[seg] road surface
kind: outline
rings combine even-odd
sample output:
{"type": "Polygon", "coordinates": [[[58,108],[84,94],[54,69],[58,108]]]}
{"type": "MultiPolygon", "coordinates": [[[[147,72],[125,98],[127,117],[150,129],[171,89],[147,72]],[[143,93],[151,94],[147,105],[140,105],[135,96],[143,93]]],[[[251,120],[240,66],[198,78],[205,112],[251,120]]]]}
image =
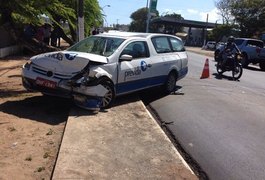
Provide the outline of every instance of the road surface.
{"type": "Polygon", "coordinates": [[[210,66],[210,78],[204,79],[200,79],[205,60],[208,57],[189,52],[189,72],[187,77],[176,84],[181,87],[182,95],[171,95],[163,97],[150,103],[151,107],[157,112],[162,121],[168,122],[167,127],[174,135],[185,150],[201,167],[207,174],[210,179],[217,180],[231,179],[236,180],[265,179],[265,114],[265,72],[259,71],[259,68],[244,69],[240,81],[233,81],[228,77],[232,74],[230,72],[221,77],[216,76],[215,63],[212,58],[209,58],[210,66]]]}

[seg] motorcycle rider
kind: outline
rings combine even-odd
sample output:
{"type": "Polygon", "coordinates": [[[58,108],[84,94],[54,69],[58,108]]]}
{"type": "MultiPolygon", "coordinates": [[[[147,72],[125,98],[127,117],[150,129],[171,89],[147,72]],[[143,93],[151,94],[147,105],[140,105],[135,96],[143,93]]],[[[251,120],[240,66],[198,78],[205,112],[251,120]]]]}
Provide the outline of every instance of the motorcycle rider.
{"type": "Polygon", "coordinates": [[[236,53],[241,54],[241,53],[239,49],[235,43],[234,44],[235,38],[232,36],[231,35],[228,39],[226,44],[223,50],[222,50],[220,54],[221,54],[222,60],[222,67],[224,67],[227,61],[228,57],[229,56],[230,56],[236,53]]]}

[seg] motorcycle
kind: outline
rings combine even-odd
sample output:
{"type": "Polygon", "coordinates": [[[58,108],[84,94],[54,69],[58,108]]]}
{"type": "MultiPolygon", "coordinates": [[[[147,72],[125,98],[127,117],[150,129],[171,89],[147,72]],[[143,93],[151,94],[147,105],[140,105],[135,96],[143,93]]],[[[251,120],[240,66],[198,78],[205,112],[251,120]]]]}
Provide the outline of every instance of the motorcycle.
{"type": "Polygon", "coordinates": [[[237,54],[231,54],[227,56],[227,60],[226,60],[225,64],[223,64],[223,60],[221,56],[217,59],[217,65],[216,63],[217,72],[220,76],[221,75],[225,72],[228,71],[232,71],[232,76],[233,80],[239,80],[242,75],[243,71],[243,69],[242,65],[240,61],[242,58],[241,54],[235,53],[237,54]]]}

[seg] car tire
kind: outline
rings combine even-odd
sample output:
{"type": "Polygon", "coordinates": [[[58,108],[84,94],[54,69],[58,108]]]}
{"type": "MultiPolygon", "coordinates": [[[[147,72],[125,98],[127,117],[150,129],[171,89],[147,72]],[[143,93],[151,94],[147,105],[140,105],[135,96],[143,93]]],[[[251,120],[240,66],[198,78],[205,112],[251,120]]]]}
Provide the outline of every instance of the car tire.
{"type": "Polygon", "coordinates": [[[176,87],[177,76],[175,72],[171,71],[173,72],[170,72],[164,85],[164,87],[165,93],[169,94],[170,93],[174,91],[175,91],[176,87]]]}
{"type": "Polygon", "coordinates": [[[108,91],[104,97],[103,96],[102,102],[100,106],[100,108],[101,108],[105,109],[110,107],[115,98],[115,92],[113,83],[107,78],[103,78],[99,80],[99,84],[100,84],[108,90],[108,91]]]}
{"type": "Polygon", "coordinates": [[[244,68],[248,67],[249,62],[247,54],[244,53],[242,56],[241,63],[243,68],[244,66],[244,68]]]}
{"type": "Polygon", "coordinates": [[[264,71],[265,71],[265,60],[259,63],[259,65],[261,70],[264,71]]]}

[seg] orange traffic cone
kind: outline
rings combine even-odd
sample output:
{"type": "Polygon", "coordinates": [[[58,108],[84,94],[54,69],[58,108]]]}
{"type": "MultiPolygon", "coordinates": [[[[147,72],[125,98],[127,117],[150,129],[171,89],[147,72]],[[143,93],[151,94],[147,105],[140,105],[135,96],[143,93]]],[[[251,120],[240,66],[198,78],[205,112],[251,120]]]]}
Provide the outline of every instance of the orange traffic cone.
{"type": "Polygon", "coordinates": [[[207,78],[210,76],[209,73],[209,62],[208,57],[205,62],[204,68],[202,72],[202,74],[200,78],[200,79],[207,78]]]}

